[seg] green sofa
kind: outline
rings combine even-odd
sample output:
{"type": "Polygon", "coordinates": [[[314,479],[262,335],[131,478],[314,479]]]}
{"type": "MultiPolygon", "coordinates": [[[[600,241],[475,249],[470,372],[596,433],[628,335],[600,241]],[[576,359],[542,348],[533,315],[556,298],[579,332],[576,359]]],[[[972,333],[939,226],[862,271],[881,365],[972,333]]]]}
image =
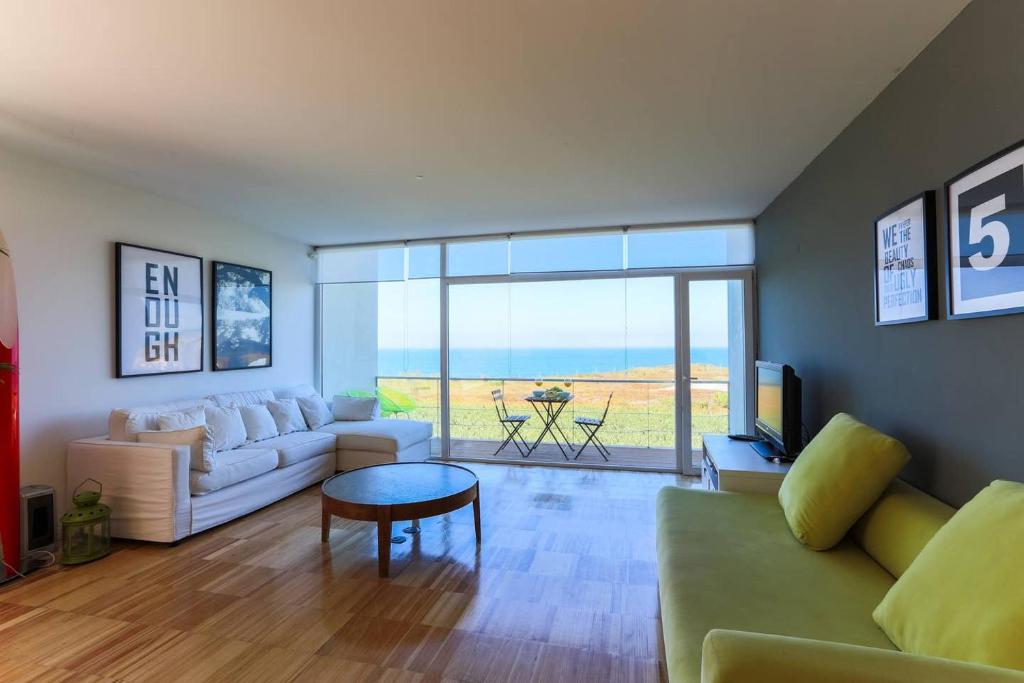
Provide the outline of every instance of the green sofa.
{"type": "Polygon", "coordinates": [[[1020,672],[899,652],[872,619],[872,611],[922,548],[955,510],[902,482],[896,481],[838,546],[823,553],[806,548],[794,539],[775,495],[715,492],[668,487],[659,492],[657,503],[657,538],[661,611],[668,673],[671,683],[733,683],[741,681],[800,683],[804,681],[976,681],[1024,681],[1020,672]]]}

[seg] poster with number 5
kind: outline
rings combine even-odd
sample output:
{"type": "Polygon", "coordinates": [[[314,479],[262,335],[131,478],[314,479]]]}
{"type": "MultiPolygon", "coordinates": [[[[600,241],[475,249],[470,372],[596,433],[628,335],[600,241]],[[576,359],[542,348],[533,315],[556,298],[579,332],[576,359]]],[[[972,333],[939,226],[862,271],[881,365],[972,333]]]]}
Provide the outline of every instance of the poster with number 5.
{"type": "Polygon", "coordinates": [[[946,183],[948,258],[948,318],[964,318],[1024,312],[1024,141],[983,161],[946,183]]]}

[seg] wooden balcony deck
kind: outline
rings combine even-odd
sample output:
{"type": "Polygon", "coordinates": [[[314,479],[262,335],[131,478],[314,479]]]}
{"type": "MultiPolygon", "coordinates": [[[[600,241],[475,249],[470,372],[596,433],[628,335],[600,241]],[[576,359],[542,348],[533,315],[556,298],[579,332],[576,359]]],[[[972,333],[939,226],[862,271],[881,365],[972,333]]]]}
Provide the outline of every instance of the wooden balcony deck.
{"type": "Polygon", "coordinates": [[[607,463],[591,444],[576,460],[571,452],[568,463],[555,443],[543,443],[525,459],[520,454],[514,446],[510,444],[498,455],[493,454],[501,442],[490,440],[470,440],[453,438],[451,442],[451,458],[456,459],[498,463],[540,465],[574,465],[584,467],[611,469],[639,469],[676,470],[675,450],[664,448],[651,448],[607,445],[611,456],[607,463]]]}

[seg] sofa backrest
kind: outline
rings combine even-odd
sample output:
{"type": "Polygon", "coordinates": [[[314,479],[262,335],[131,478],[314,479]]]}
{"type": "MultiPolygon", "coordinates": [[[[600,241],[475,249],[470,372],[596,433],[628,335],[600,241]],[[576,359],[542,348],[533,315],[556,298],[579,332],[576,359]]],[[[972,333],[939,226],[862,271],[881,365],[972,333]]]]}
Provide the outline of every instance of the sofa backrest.
{"type": "Polygon", "coordinates": [[[152,417],[152,421],[145,426],[147,430],[157,430],[156,417],[161,414],[191,409],[197,407],[211,405],[207,399],[188,399],[147,406],[114,409],[110,414],[108,422],[108,432],[110,440],[119,441],[137,441],[136,436],[127,432],[127,422],[129,415],[133,413],[146,415],[152,417]]]}
{"type": "Polygon", "coordinates": [[[217,394],[207,397],[213,405],[219,407],[244,406],[260,405],[275,399],[275,395],[273,391],[269,389],[254,390],[217,394]]]}
{"type": "Polygon", "coordinates": [[[857,523],[852,530],[853,540],[893,576],[899,578],[937,531],[953,516],[955,509],[902,481],[896,479],[879,499],[857,523]]]}
{"type": "Polygon", "coordinates": [[[281,399],[294,398],[315,395],[319,395],[319,393],[313,386],[306,384],[301,384],[273,391],[275,397],[280,400],[281,399]]]}
{"type": "Polygon", "coordinates": [[[156,418],[159,414],[180,411],[202,406],[210,406],[227,407],[233,405],[259,405],[271,400],[316,394],[316,390],[311,385],[295,385],[284,389],[275,390],[265,389],[217,394],[203,398],[189,399],[145,406],[115,409],[110,414],[108,421],[108,431],[109,439],[117,441],[137,441],[135,435],[127,432],[127,421],[130,414],[134,413],[152,416],[152,422],[146,425],[146,429],[157,430],[156,418]]]}

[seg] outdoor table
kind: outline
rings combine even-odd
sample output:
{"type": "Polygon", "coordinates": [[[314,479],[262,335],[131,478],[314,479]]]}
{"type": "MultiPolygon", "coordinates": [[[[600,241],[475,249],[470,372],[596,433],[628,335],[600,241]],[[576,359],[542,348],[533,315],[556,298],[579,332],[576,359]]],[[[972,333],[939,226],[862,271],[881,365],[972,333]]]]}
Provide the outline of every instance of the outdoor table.
{"type": "Polygon", "coordinates": [[[555,397],[544,396],[538,397],[531,394],[524,398],[533,408],[544,425],[543,429],[527,453],[527,458],[540,445],[545,435],[550,434],[567,461],[569,457],[562,443],[555,432],[561,435],[569,452],[575,452],[569,439],[560,428],[556,421],[559,415],[573,398],[573,394],[566,394],[555,397]]]}

